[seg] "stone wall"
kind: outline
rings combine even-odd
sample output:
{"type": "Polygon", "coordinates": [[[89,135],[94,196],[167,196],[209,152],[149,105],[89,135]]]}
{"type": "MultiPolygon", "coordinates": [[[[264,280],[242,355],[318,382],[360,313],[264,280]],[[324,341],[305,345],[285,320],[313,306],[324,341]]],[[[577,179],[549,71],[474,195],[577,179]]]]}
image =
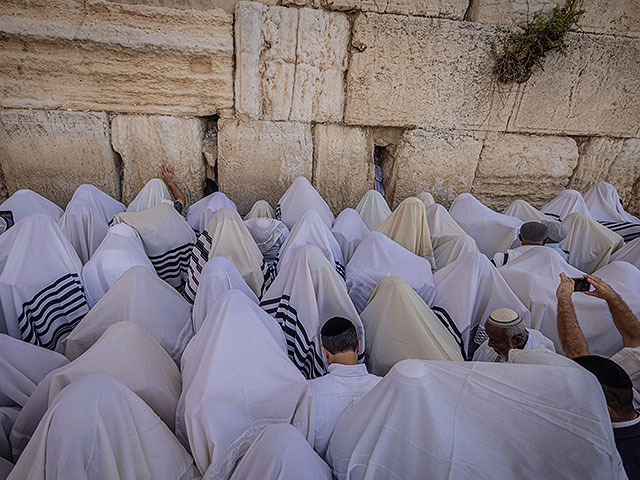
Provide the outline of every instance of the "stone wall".
{"type": "Polygon", "coordinates": [[[551,52],[525,84],[504,85],[493,80],[491,45],[537,11],[550,12],[559,0],[266,0],[255,2],[217,0],[3,0],[0,9],[0,200],[20,188],[32,188],[64,206],[79,183],[91,183],[128,203],[147,179],[158,175],[161,162],[173,163],[177,180],[191,203],[200,197],[204,177],[215,178],[244,214],[258,198],[274,204],[296,175],[308,177],[335,211],[355,206],[363,193],[373,186],[374,157],[381,163],[388,202],[394,206],[407,197],[427,190],[446,206],[460,193],[471,192],[488,205],[499,210],[518,197],[540,206],[567,186],[585,192],[596,180],[614,183],[629,210],[640,212],[640,1],[578,0],[585,13],[576,32],[569,34],[567,53],[551,52]]]}

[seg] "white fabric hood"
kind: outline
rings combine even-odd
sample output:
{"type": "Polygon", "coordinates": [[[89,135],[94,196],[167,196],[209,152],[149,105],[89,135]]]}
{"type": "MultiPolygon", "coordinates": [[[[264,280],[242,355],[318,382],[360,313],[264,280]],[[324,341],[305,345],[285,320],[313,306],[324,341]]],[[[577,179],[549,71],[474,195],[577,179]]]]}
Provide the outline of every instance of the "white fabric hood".
{"type": "Polygon", "coordinates": [[[163,203],[170,204],[173,208],[173,202],[167,187],[161,179],[153,178],[147,182],[127,208],[127,212],[139,212],[154,207],[163,203]]]}
{"type": "Polygon", "coordinates": [[[198,201],[189,207],[186,218],[187,221],[194,231],[201,233],[210,221],[214,213],[222,208],[229,208],[237,212],[237,208],[234,202],[229,199],[223,192],[215,192],[198,201]]]}
{"type": "Polygon", "coordinates": [[[562,221],[569,215],[572,213],[580,213],[591,217],[591,213],[582,196],[578,191],[570,189],[565,189],[556,197],[540,209],[545,214],[549,215],[557,220],[562,221]]]}
{"type": "Polygon", "coordinates": [[[456,260],[468,252],[480,252],[474,239],[463,230],[455,221],[444,207],[439,204],[433,204],[426,209],[426,217],[430,232],[436,266],[437,270],[443,268],[456,260]]]}
{"type": "Polygon", "coordinates": [[[275,218],[275,213],[272,207],[267,201],[263,200],[257,200],[254,204],[249,212],[244,218],[245,221],[250,219],[257,218],[275,218]]]}
{"type": "Polygon", "coordinates": [[[12,211],[14,220],[16,222],[25,217],[32,214],[41,214],[46,215],[57,221],[63,215],[63,209],[44,197],[28,189],[19,189],[6,200],[0,204],[0,210],[7,210],[12,211]]]}
{"type": "Polygon", "coordinates": [[[551,216],[545,214],[531,205],[523,199],[517,199],[512,202],[505,210],[503,213],[506,215],[518,218],[524,222],[531,222],[556,221],[558,220],[551,216]]]}
{"type": "Polygon", "coordinates": [[[640,268],[640,237],[627,243],[611,254],[610,261],[622,261],[630,263],[634,265],[638,268],[640,268]]]}
{"type": "Polygon", "coordinates": [[[588,208],[592,218],[596,220],[622,222],[640,223],[640,219],[626,212],[621,204],[621,200],[615,187],[609,183],[601,182],[596,182],[584,195],[584,201],[588,208]]]}
{"type": "Polygon", "coordinates": [[[356,210],[359,214],[364,222],[371,231],[376,230],[389,215],[391,215],[391,211],[386,201],[382,195],[375,190],[368,190],[360,201],[356,208],[356,210]]]}
{"type": "Polygon", "coordinates": [[[345,208],[338,216],[332,228],[331,232],[340,246],[342,253],[345,265],[348,263],[362,240],[370,231],[356,210],[349,208],[345,208]]]}
{"type": "Polygon", "coordinates": [[[377,231],[383,233],[400,245],[418,256],[428,258],[433,266],[433,250],[431,242],[431,236],[426,217],[426,209],[422,201],[414,197],[409,197],[401,202],[389,217],[378,227],[377,231]]]}
{"type": "Polygon", "coordinates": [[[279,200],[276,209],[276,218],[281,219],[290,230],[303,214],[305,212],[310,209],[315,210],[320,216],[330,230],[334,221],[334,216],[330,209],[324,200],[307,179],[302,177],[297,177],[279,200]]]}

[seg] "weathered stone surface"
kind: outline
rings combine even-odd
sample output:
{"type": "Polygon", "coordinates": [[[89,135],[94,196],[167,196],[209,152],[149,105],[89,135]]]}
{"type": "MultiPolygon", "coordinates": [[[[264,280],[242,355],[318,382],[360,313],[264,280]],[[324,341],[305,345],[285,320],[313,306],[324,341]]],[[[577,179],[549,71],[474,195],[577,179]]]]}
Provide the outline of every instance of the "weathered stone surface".
{"type": "Polygon", "coordinates": [[[0,112],[0,157],[4,176],[9,195],[22,188],[29,188],[44,196],[64,208],[78,186],[85,183],[91,183],[116,199],[120,199],[119,165],[111,149],[109,141],[109,127],[107,114],[64,111],[7,110],[0,112]]]}
{"type": "Polygon", "coordinates": [[[363,128],[324,124],[318,124],[313,129],[314,148],[313,184],[326,201],[335,215],[345,208],[355,208],[364,194],[374,186],[373,139],[363,128]]]}
{"type": "Polygon", "coordinates": [[[88,0],[26,0],[6,0],[0,10],[0,101],[2,106],[18,107],[88,109],[126,112],[169,113],[207,115],[233,106],[233,57],[232,16],[218,9],[205,11],[172,9],[88,0]]]}
{"type": "Polygon", "coordinates": [[[204,125],[200,119],[167,116],[117,115],[111,121],[113,149],[121,155],[124,164],[123,199],[125,204],[130,203],[148,180],[155,177],[160,178],[162,164],[167,163],[174,167],[174,181],[185,195],[189,205],[202,198],[202,188],[205,175],[205,164],[201,150],[204,133],[204,125]]]}
{"type": "Polygon", "coordinates": [[[640,160],[640,139],[628,139],[598,138],[592,137],[578,140],[579,161],[569,183],[569,187],[584,193],[596,182],[603,181],[610,183],[615,186],[620,196],[623,200],[623,206],[627,209],[631,208],[640,213],[640,160]],[[637,184],[637,189],[634,194],[634,188],[637,184]]]}
{"type": "Polygon", "coordinates": [[[578,150],[575,140],[565,137],[535,136],[495,133],[488,133],[484,141],[484,146],[478,164],[473,193],[482,202],[489,207],[499,210],[506,208],[514,199],[521,198],[538,207],[555,197],[567,184],[578,159],[578,150]]]}
{"type": "MultiPolygon", "coordinates": [[[[632,0],[613,1],[608,0],[577,0],[576,5],[576,10],[585,10],[577,26],[580,30],[588,32],[635,36],[640,36],[640,0],[632,0]]],[[[566,0],[472,0],[466,15],[466,19],[473,22],[507,25],[522,25],[533,18],[535,13],[551,14],[555,6],[564,4],[566,0]]]]}
{"type": "Polygon", "coordinates": [[[341,121],[344,102],[344,73],[347,67],[350,25],[346,15],[305,8],[268,7],[256,2],[238,2],[236,6],[235,40],[236,48],[236,79],[235,84],[236,110],[239,115],[255,119],[330,122],[341,121]]]}
{"type": "MultiPolygon", "coordinates": [[[[233,13],[236,4],[238,0],[107,0],[118,3],[142,5],[160,6],[169,8],[182,9],[211,10],[211,9],[220,8],[229,13],[233,13]]],[[[274,6],[278,4],[279,0],[257,0],[261,3],[274,6]]]]}
{"type": "Polygon", "coordinates": [[[219,121],[218,148],[218,174],[221,191],[228,195],[236,204],[239,212],[243,215],[247,213],[255,201],[262,199],[268,201],[273,207],[295,178],[302,175],[311,180],[313,156],[313,146],[310,126],[295,122],[243,121],[223,119],[219,121]]]}
{"type": "Polygon", "coordinates": [[[482,138],[469,133],[429,129],[417,129],[405,132],[400,142],[391,155],[393,163],[391,172],[385,168],[390,176],[385,193],[387,200],[394,208],[404,199],[426,191],[432,193],[436,201],[448,207],[458,194],[470,191],[482,147],[482,138]]]}
{"type": "Polygon", "coordinates": [[[462,20],[469,4],[469,0],[283,0],[283,5],[310,6],[317,8],[325,8],[330,10],[343,11],[364,11],[380,13],[397,14],[419,16],[440,17],[458,20],[462,20]]]}

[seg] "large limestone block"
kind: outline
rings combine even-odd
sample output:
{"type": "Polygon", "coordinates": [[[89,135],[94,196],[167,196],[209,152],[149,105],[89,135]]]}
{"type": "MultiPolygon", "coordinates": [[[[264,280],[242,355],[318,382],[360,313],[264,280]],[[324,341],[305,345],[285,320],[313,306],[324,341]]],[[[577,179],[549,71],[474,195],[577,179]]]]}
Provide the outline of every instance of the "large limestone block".
{"type": "Polygon", "coordinates": [[[109,139],[109,125],[107,115],[103,113],[91,113],[68,111],[7,110],[0,112],[0,161],[9,195],[22,188],[29,188],[44,196],[64,208],[79,185],[89,182],[116,199],[120,199],[119,164],[111,149],[109,139]]]}
{"type": "Polygon", "coordinates": [[[482,147],[481,136],[459,131],[427,129],[416,129],[405,132],[400,141],[392,150],[388,158],[384,160],[383,169],[386,175],[385,184],[387,201],[395,208],[405,198],[424,192],[431,192],[437,202],[448,207],[457,195],[470,191],[482,147]]]}
{"type": "Polygon", "coordinates": [[[355,208],[362,197],[366,192],[374,187],[373,139],[363,128],[326,124],[318,124],[313,129],[314,146],[313,184],[326,201],[335,214],[339,213],[344,208],[355,208]]]}
{"type": "Polygon", "coordinates": [[[254,119],[329,122],[338,122],[342,120],[344,101],[344,73],[347,67],[350,25],[346,15],[305,8],[267,7],[263,4],[252,2],[237,2],[236,7],[235,39],[236,49],[236,81],[235,85],[236,109],[239,115],[254,119]]]}
{"type": "Polygon", "coordinates": [[[348,72],[345,120],[348,124],[394,126],[430,126],[453,129],[484,129],[489,128],[504,129],[514,97],[511,88],[495,84],[492,79],[491,44],[501,30],[497,27],[431,18],[365,13],[356,17],[352,44],[357,51],[353,53],[348,72]]]}
{"type": "Polygon", "coordinates": [[[248,212],[255,201],[262,199],[267,201],[274,207],[282,195],[296,177],[304,176],[311,180],[313,156],[313,146],[310,126],[295,122],[246,121],[227,119],[223,119],[219,121],[218,148],[218,177],[221,191],[229,195],[236,204],[239,212],[244,215],[248,212]]]}
{"type": "Polygon", "coordinates": [[[322,7],[330,10],[343,11],[365,11],[381,13],[436,17],[447,18],[457,20],[462,20],[469,5],[469,0],[284,0],[282,4],[287,5],[322,7]]]}
{"type": "Polygon", "coordinates": [[[521,198],[538,207],[555,197],[561,189],[566,186],[578,160],[578,150],[575,140],[566,137],[536,136],[496,133],[488,133],[484,142],[484,147],[480,156],[474,186],[474,195],[487,206],[499,210],[506,208],[515,199],[521,198]]]}
{"type": "MultiPolygon", "coordinates": [[[[233,14],[235,6],[238,0],[108,0],[118,3],[144,5],[160,6],[178,9],[185,9],[208,10],[218,8],[220,8],[229,13],[233,14]]],[[[269,5],[277,5],[279,0],[258,0],[262,3],[269,5]]]]}
{"type": "Polygon", "coordinates": [[[25,1],[7,0],[0,10],[0,103],[9,107],[68,108],[129,112],[209,115],[233,106],[233,17],[219,9],[200,11],[123,4],[91,0],[29,0],[25,1]]]}
{"type": "Polygon", "coordinates": [[[167,163],[174,167],[174,181],[185,195],[189,206],[202,197],[202,189],[205,176],[205,163],[202,152],[202,143],[204,135],[204,126],[201,119],[154,115],[150,116],[140,115],[117,115],[111,121],[113,149],[120,154],[124,163],[123,200],[125,204],[130,203],[148,180],[155,177],[160,178],[162,164],[167,163]]]}
{"type": "Polygon", "coordinates": [[[569,187],[584,193],[596,182],[603,181],[610,183],[615,186],[620,196],[623,200],[623,206],[627,209],[635,209],[636,212],[640,212],[640,139],[621,139],[592,137],[579,139],[578,144],[579,158],[577,166],[569,183],[569,187]]]}

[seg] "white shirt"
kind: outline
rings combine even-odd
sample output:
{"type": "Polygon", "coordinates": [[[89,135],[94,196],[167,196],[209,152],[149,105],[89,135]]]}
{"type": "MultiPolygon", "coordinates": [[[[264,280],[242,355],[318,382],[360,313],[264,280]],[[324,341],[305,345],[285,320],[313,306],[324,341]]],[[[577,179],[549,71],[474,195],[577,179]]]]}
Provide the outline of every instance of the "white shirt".
{"type": "MultiPolygon", "coordinates": [[[[522,350],[530,350],[538,347],[542,347],[550,351],[555,353],[555,347],[552,341],[550,340],[537,330],[528,328],[528,339],[522,350]]],[[[492,347],[488,345],[489,340],[487,338],[478,348],[474,354],[473,361],[496,362],[501,361],[499,356],[492,347]]]]}
{"type": "Polygon", "coordinates": [[[312,420],[315,432],[314,448],[321,456],[325,456],[329,441],[339,417],[352,403],[360,399],[374,387],[382,378],[373,374],[369,374],[364,364],[353,365],[331,364],[328,368],[329,374],[310,380],[309,384],[312,396],[312,420]]]}

